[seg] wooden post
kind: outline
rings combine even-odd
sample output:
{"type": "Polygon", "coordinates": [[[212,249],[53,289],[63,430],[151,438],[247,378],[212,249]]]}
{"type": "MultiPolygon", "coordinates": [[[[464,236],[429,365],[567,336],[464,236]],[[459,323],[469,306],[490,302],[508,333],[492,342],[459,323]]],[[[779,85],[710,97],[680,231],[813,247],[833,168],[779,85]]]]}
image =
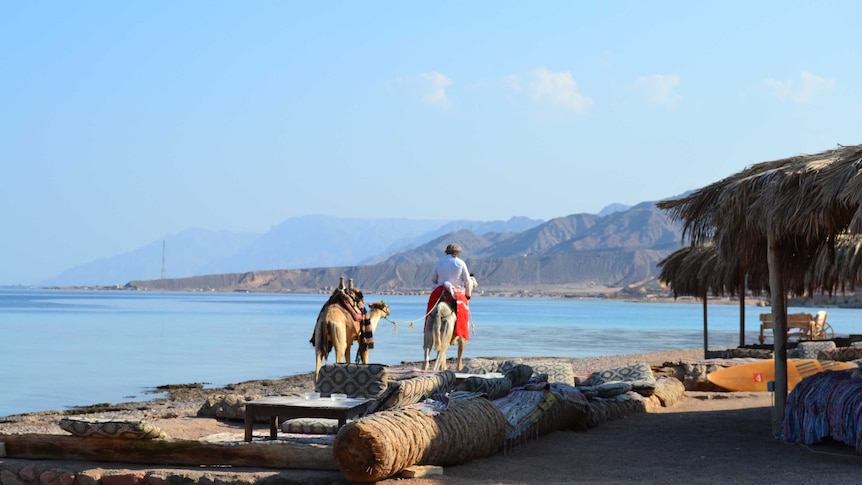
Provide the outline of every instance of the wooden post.
{"type": "Polygon", "coordinates": [[[739,346],[742,347],[745,345],[745,277],[746,271],[742,265],[740,265],[738,274],[739,280],[739,287],[738,289],[740,301],[739,305],[740,323],[739,346]]]}
{"type": "Polygon", "coordinates": [[[788,393],[787,372],[787,309],[786,294],[783,283],[782,262],[781,254],[776,242],[777,236],[769,229],[767,237],[767,257],[773,321],[774,361],[775,370],[774,393],[774,403],[772,419],[773,433],[777,435],[781,433],[785,407],[788,393]]]}
{"type": "Polygon", "coordinates": [[[345,290],[345,276],[341,276],[339,282],[339,286],[338,288],[343,290],[344,288],[345,290]]]}
{"type": "Polygon", "coordinates": [[[708,294],[705,288],[702,296],[703,302],[703,335],[704,355],[704,359],[708,358],[708,334],[707,311],[707,296],[708,294]]]}

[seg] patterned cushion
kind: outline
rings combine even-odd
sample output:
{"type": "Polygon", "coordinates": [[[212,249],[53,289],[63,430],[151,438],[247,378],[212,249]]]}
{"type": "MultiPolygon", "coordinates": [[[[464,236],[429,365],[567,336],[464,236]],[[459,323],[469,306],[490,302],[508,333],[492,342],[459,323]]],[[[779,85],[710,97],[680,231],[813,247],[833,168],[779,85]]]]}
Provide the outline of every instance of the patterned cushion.
{"type": "Polygon", "coordinates": [[[419,376],[408,379],[394,381],[390,383],[384,395],[380,396],[374,411],[386,410],[417,403],[438,394],[443,394],[454,389],[455,373],[449,370],[432,374],[419,376]]]}
{"type": "Polygon", "coordinates": [[[594,386],[610,382],[634,382],[655,383],[655,377],[650,366],[644,362],[631,365],[597,371],[592,373],[585,384],[594,386]]]}
{"type": "Polygon", "coordinates": [[[154,425],[145,421],[131,420],[114,420],[90,418],[62,418],[59,423],[60,428],[74,435],[83,437],[112,438],[147,440],[152,439],[168,439],[167,435],[160,429],[154,425]]]}
{"type": "Polygon", "coordinates": [[[804,342],[800,342],[795,350],[795,358],[806,359],[816,359],[821,350],[836,349],[835,341],[806,341],[804,342]]]}
{"type": "Polygon", "coordinates": [[[533,370],[533,375],[546,374],[548,382],[558,382],[573,386],[575,385],[575,378],[573,369],[571,363],[560,361],[544,361],[540,362],[534,362],[529,365],[533,370]]]}
{"type": "Polygon", "coordinates": [[[512,390],[512,382],[508,377],[496,378],[486,378],[474,376],[467,378],[455,387],[456,391],[480,392],[486,394],[488,398],[492,400],[497,399],[506,395],[512,390]]]}
{"type": "Polygon", "coordinates": [[[239,394],[215,394],[207,397],[206,401],[202,405],[197,412],[197,417],[207,417],[237,420],[244,420],[245,414],[245,403],[251,400],[260,399],[263,395],[253,395],[247,396],[239,394]]]}
{"type": "Polygon", "coordinates": [[[327,397],[334,393],[344,393],[351,397],[376,398],[382,395],[387,388],[388,382],[387,366],[380,364],[341,364],[329,364],[322,367],[314,390],[320,393],[322,397],[327,397]]]}
{"type": "Polygon", "coordinates": [[[339,428],[337,419],[323,418],[295,418],[287,420],[282,423],[282,431],[286,433],[307,434],[337,434],[339,428]]]}
{"type": "Polygon", "coordinates": [[[817,355],[817,360],[827,360],[848,362],[862,358],[862,347],[838,347],[840,348],[827,349],[819,351],[817,355]]]}
{"type": "Polygon", "coordinates": [[[474,374],[480,374],[497,372],[505,374],[507,372],[517,365],[523,364],[523,360],[519,358],[501,361],[490,359],[476,358],[466,361],[460,372],[474,374]]]}
{"type": "Polygon", "coordinates": [[[732,348],[720,352],[720,355],[715,356],[718,358],[730,359],[731,358],[750,358],[769,359],[773,358],[773,351],[768,349],[740,348],[732,348]]]}

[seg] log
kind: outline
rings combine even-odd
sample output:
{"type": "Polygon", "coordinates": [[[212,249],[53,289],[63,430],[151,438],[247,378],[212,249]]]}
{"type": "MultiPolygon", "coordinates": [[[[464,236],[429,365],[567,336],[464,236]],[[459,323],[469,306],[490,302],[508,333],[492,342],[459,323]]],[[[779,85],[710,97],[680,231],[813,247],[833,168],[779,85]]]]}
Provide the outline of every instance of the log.
{"type": "Polygon", "coordinates": [[[245,442],[241,441],[222,442],[218,443],[176,439],[160,440],[133,440],[113,438],[94,438],[49,434],[0,434],[0,446],[4,447],[6,458],[45,460],[71,460],[160,465],[201,466],[239,466],[286,469],[339,470],[334,461],[331,447],[317,444],[300,444],[282,440],[245,442]]]}

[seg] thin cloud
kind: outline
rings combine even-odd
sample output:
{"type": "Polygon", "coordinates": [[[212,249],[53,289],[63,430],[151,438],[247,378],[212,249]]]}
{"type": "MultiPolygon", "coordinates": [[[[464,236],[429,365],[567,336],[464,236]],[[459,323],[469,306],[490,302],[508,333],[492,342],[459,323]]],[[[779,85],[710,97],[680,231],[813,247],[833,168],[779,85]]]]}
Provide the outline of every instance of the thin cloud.
{"type": "Polygon", "coordinates": [[[451,101],[447,94],[447,88],[453,84],[452,80],[437,71],[427,73],[420,73],[413,75],[399,77],[393,80],[389,83],[389,87],[398,94],[407,96],[419,100],[426,105],[438,108],[447,108],[451,107],[451,101]]]}
{"type": "Polygon", "coordinates": [[[635,82],[636,89],[644,93],[650,103],[658,105],[673,106],[678,103],[682,96],[675,91],[680,84],[680,77],[674,74],[665,75],[663,74],[654,74],[654,75],[638,77],[635,82]]]}
{"type": "Polygon", "coordinates": [[[823,78],[815,75],[810,72],[804,71],[801,72],[798,80],[792,80],[784,81],[773,79],[768,79],[764,81],[764,85],[770,93],[782,102],[788,102],[796,104],[811,104],[815,96],[823,92],[833,89],[835,84],[834,80],[823,78]]]}
{"type": "Polygon", "coordinates": [[[545,68],[538,68],[523,76],[510,75],[503,79],[504,83],[515,93],[523,94],[536,103],[561,106],[579,113],[586,113],[592,104],[593,100],[579,92],[578,83],[569,72],[564,71],[555,73],[545,68]]]}

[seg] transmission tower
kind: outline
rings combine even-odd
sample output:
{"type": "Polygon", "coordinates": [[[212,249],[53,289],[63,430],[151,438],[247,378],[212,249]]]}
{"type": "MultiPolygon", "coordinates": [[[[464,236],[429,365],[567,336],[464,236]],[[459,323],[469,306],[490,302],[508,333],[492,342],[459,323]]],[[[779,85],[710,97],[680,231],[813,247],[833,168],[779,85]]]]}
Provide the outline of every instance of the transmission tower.
{"type": "Polygon", "coordinates": [[[163,281],[166,277],[165,258],[165,241],[163,240],[162,256],[161,269],[161,278],[163,281]]]}

